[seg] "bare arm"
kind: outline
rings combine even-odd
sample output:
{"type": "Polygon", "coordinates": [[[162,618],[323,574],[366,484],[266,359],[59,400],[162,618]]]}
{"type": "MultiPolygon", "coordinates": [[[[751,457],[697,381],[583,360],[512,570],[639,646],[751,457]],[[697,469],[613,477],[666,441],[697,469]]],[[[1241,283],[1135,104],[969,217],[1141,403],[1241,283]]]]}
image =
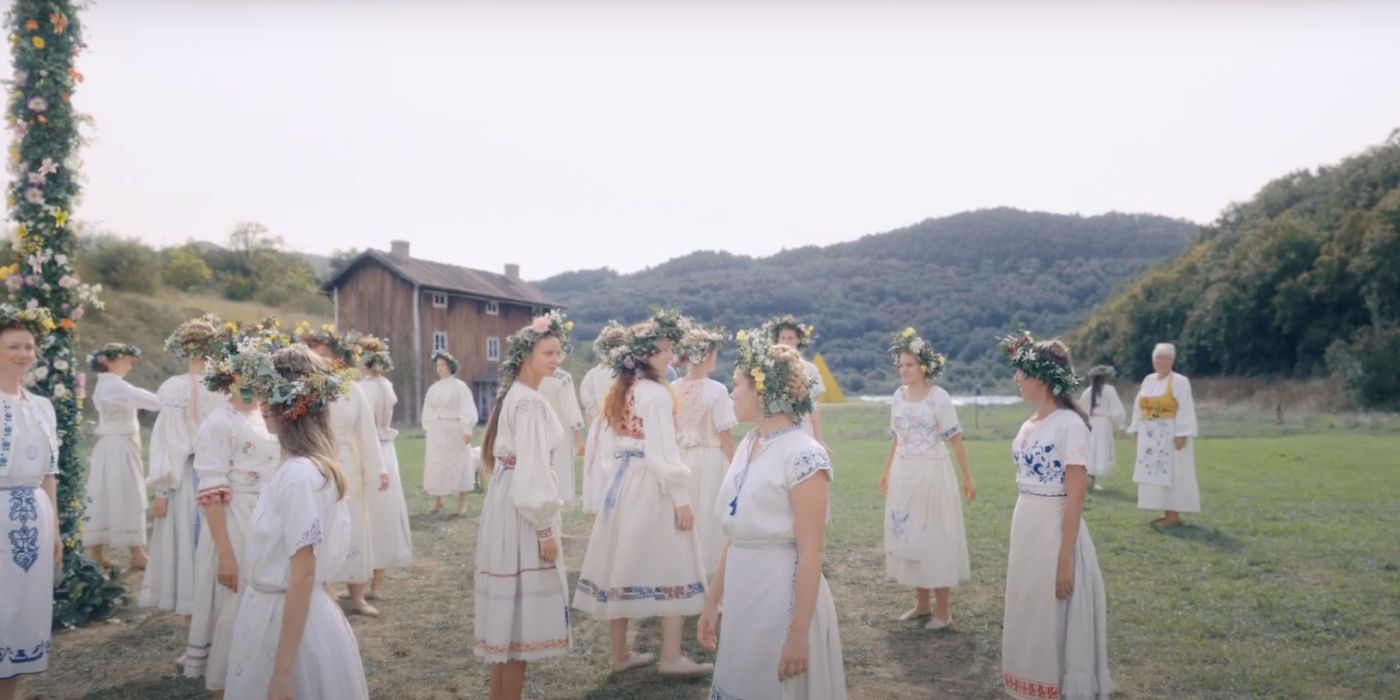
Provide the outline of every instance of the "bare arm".
{"type": "Polygon", "coordinates": [[[892,439],[882,475],[879,484],[879,491],[882,496],[887,495],[888,489],[888,482],[892,466],[893,460],[896,454],[897,444],[897,438],[892,439]]]}
{"type": "Polygon", "coordinates": [[[231,591],[238,591],[237,560],[229,537],[225,515],[225,503],[215,497],[202,506],[209,531],[215,546],[217,557],[217,581],[231,591]]]}
{"type": "Polygon", "coordinates": [[[315,556],[311,544],[297,550],[290,560],[290,575],[285,597],[280,634],[275,658],[271,684],[268,695],[269,699],[292,698],[294,689],[293,672],[295,661],[303,635],[313,592],[315,588],[315,556]]]}
{"type": "Polygon", "coordinates": [[[797,562],[794,585],[793,609],[787,638],[784,645],[778,670],[780,681],[803,674],[807,670],[809,632],[821,580],[821,568],[829,493],[829,472],[822,471],[795,486],[788,492],[794,515],[794,527],[797,543],[797,562]]]}
{"type": "Polygon", "coordinates": [[[1087,471],[1085,465],[1066,465],[1066,483],[1067,499],[1062,524],[1062,538],[1060,547],[1056,580],[1056,598],[1062,600],[1067,599],[1073,591],[1073,555],[1081,522],[1087,477],[1087,471]]]}
{"type": "Polygon", "coordinates": [[[727,464],[732,462],[735,450],[735,446],[732,434],[732,430],[724,430],[719,432],[720,445],[727,464]]]}
{"type": "Polygon", "coordinates": [[[717,623],[719,615],[719,609],[723,602],[724,590],[724,576],[730,543],[726,541],[710,587],[707,592],[705,607],[697,624],[697,635],[699,643],[704,647],[712,651],[717,649],[717,623]]]}
{"type": "Polygon", "coordinates": [[[960,468],[965,500],[969,502],[974,501],[976,494],[975,485],[971,476],[964,441],[960,432],[947,441],[960,468]]]}

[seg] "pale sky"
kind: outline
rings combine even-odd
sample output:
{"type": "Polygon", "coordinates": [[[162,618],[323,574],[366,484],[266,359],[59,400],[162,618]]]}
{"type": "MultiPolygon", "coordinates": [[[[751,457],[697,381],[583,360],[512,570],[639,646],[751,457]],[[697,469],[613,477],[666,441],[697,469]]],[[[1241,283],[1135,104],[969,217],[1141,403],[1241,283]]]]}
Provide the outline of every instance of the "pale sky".
{"type": "Polygon", "coordinates": [[[1151,212],[1208,223],[1230,202],[1248,198],[1269,180],[1295,169],[1330,163],[1384,140],[1400,122],[1400,3],[1292,2],[999,3],[995,2],[515,2],[242,0],[101,0],[84,15],[89,45],[77,66],[87,77],[74,102],[97,120],[93,144],[84,151],[87,190],[78,214],[92,225],[162,245],[194,239],[222,241],[238,220],[261,221],[296,249],[325,254],[338,247],[387,247],[391,238],[408,238],[415,256],[492,270],[517,261],[528,280],[580,267],[636,270],[700,248],[765,256],[786,247],[838,242],[970,209],[1003,205],[1062,213],[1151,212]]]}

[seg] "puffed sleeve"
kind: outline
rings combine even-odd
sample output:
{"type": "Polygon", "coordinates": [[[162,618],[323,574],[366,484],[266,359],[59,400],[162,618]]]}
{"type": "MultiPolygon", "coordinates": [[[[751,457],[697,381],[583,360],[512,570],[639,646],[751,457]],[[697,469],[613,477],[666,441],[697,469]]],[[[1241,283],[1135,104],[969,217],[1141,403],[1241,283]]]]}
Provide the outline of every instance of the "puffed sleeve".
{"type": "Polygon", "coordinates": [[[113,403],[129,406],[148,411],[159,411],[162,403],[155,393],[131,384],[124,379],[118,378],[117,382],[113,383],[110,393],[105,396],[104,400],[113,403]]]}
{"type": "Polygon", "coordinates": [[[560,433],[558,421],[545,401],[537,397],[529,396],[514,403],[506,420],[510,421],[516,462],[515,471],[511,484],[511,498],[517,510],[535,528],[540,539],[547,539],[555,534],[555,525],[562,503],[559,497],[551,460],[553,446],[557,443],[560,433]]]}
{"type": "Polygon", "coordinates": [[[1124,426],[1126,417],[1126,411],[1116,390],[1112,385],[1105,384],[1102,397],[1104,401],[1110,417],[1114,424],[1120,429],[1124,426]]]}
{"type": "Polygon", "coordinates": [[[356,402],[355,435],[357,457],[361,463],[362,472],[366,477],[384,475],[388,473],[379,445],[378,430],[374,420],[374,411],[363,391],[356,385],[352,383],[351,388],[352,399],[356,402]]]}
{"type": "Polygon", "coordinates": [[[934,418],[939,437],[946,441],[963,432],[957,414],[956,409],[948,392],[940,387],[936,387],[931,390],[932,394],[931,398],[934,418]]]}
{"type": "Polygon", "coordinates": [[[327,484],[324,477],[306,460],[298,460],[295,473],[289,475],[279,484],[275,497],[276,512],[281,528],[281,537],[284,555],[290,558],[303,548],[308,546],[312,547],[313,554],[319,558],[321,548],[327,539],[328,524],[322,521],[322,495],[317,492],[322,488],[335,489],[333,485],[327,484]]]}
{"type": "Polygon", "coordinates": [[[789,490],[820,472],[826,472],[828,479],[832,479],[834,475],[829,456],[825,450],[816,445],[811,445],[795,451],[785,463],[785,486],[789,490]]]}
{"type": "Polygon", "coordinates": [[[675,430],[673,407],[670,393],[657,385],[639,383],[635,388],[637,401],[636,410],[643,420],[645,463],[656,477],[677,508],[691,504],[688,489],[691,474],[690,469],[681,461],[675,430]]]}
{"type": "Polygon", "coordinates": [[[827,389],[825,385],[820,371],[815,364],[809,361],[804,361],[805,366],[811,386],[811,396],[814,403],[818,400],[825,394],[827,389]]]}
{"type": "Polygon", "coordinates": [[[707,403],[714,425],[714,430],[719,433],[731,430],[739,424],[735,413],[732,399],[728,392],[722,384],[712,381],[707,385],[708,399],[707,403]]]}
{"type": "Polygon", "coordinates": [[[1065,466],[1075,465],[1087,466],[1090,443],[1090,431],[1087,425],[1076,415],[1064,419],[1063,436],[1060,441],[1063,446],[1061,458],[1065,466]]]}
{"type": "Polygon", "coordinates": [[[1142,380],[1139,386],[1138,392],[1132,403],[1132,409],[1131,414],[1132,418],[1131,423],[1125,432],[1133,434],[1138,432],[1142,418],[1142,412],[1140,400],[1143,394],[1143,390],[1146,384],[1150,379],[1151,375],[1149,375],[1142,380]]]}
{"type": "Polygon", "coordinates": [[[579,389],[580,398],[583,405],[590,414],[592,413],[594,408],[601,403],[603,397],[599,396],[597,391],[599,383],[595,379],[595,375],[602,370],[598,367],[593,367],[587,372],[579,389]]]}
{"type": "Polygon", "coordinates": [[[462,424],[465,435],[471,435],[479,419],[479,414],[474,396],[470,389],[465,382],[459,380],[454,384],[458,395],[458,417],[462,424]]]}
{"type": "Polygon", "coordinates": [[[1177,374],[1171,376],[1173,395],[1178,404],[1175,422],[1174,437],[1196,437],[1198,433],[1197,417],[1190,382],[1185,376],[1177,374]]]}
{"type": "Polygon", "coordinates": [[[560,381],[558,404],[561,408],[561,412],[558,417],[560,423],[567,432],[582,430],[585,426],[575,387],[574,381],[569,373],[561,371],[556,374],[560,381]]]}
{"type": "Polygon", "coordinates": [[[188,389],[178,376],[163,382],[156,394],[162,404],[151,431],[149,450],[149,469],[146,481],[147,487],[158,492],[178,489],[182,480],[185,461],[193,449],[188,431],[188,389]]]}
{"type": "Polygon", "coordinates": [[[228,477],[233,458],[233,439],[222,414],[216,414],[200,426],[194,442],[194,469],[198,477],[199,490],[196,500],[199,505],[207,505],[214,502],[228,502],[231,491],[228,477]]]}

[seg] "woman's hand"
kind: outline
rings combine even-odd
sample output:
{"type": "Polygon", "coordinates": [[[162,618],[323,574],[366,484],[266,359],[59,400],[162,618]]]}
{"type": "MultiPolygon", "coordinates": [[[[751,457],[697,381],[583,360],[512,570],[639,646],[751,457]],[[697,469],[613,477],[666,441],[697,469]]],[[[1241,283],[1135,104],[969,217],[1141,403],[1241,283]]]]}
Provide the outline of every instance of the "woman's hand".
{"type": "Polygon", "coordinates": [[[1174,437],[1173,442],[1174,448],[1179,451],[1185,447],[1188,438],[1184,436],[1177,436],[1179,437],[1174,437]]]}
{"type": "Polygon", "coordinates": [[[235,556],[230,553],[226,555],[224,554],[218,554],[217,573],[217,579],[218,583],[233,592],[237,592],[238,588],[238,570],[235,556]]]}
{"type": "Polygon", "coordinates": [[[390,483],[389,475],[386,473],[379,476],[379,485],[378,490],[382,492],[388,490],[390,483]]]}
{"type": "Polygon", "coordinates": [[[970,503],[974,501],[977,494],[976,486],[972,479],[969,476],[964,478],[963,483],[963,494],[966,502],[970,503]]]}
{"type": "Polygon", "coordinates": [[[782,648],[778,673],[780,682],[799,676],[807,671],[809,652],[807,635],[796,637],[789,634],[782,648]]]}
{"type": "Polygon", "coordinates": [[[888,496],[889,472],[884,472],[879,482],[879,492],[881,496],[888,496]]]}
{"type": "Polygon", "coordinates": [[[551,537],[544,539],[538,541],[539,549],[539,556],[542,562],[552,563],[556,560],[558,551],[558,545],[555,537],[551,537]]]}
{"type": "Polygon", "coordinates": [[[1071,552],[1061,553],[1059,558],[1055,583],[1056,589],[1056,598],[1060,600],[1067,600],[1073,591],[1073,561],[1071,552]]]}
{"type": "Polygon", "coordinates": [[[692,510],[689,505],[677,507],[675,510],[675,524],[677,529],[681,531],[688,531],[692,529],[694,523],[692,510]]]}
{"type": "Polygon", "coordinates": [[[166,517],[168,508],[168,502],[166,497],[157,496],[153,501],[151,510],[152,514],[152,517],[158,519],[166,517]]]}
{"type": "Polygon", "coordinates": [[[56,578],[62,578],[62,563],[64,548],[61,537],[57,528],[55,528],[55,540],[54,563],[56,578]]]}
{"type": "Polygon", "coordinates": [[[697,638],[702,647],[711,651],[717,650],[717,626],[719,614],[718,603],[707,602],[697,624],[697,638]]]}
{"type": "Polygon", "coordinates": [[[272,678],[269,687],[267,695],[267,700],[295,700],[294,685],[292,674],[288,673],[275,673],[272,678]]]}

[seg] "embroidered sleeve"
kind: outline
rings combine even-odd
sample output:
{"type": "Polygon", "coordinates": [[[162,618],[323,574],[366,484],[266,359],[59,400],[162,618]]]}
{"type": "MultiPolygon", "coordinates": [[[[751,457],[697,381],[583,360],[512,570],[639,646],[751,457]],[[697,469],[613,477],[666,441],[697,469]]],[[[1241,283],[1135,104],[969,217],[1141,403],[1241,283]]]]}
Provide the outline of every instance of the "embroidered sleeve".
{"type": "Polygon", "coordinates": [[[713,396],[710,407],[715,431],[720,432],[731,430],[738,425],[738,420],[734,410],[733,400],[722,385],[715,383],[711,385],[713,396]]]}
{"type": "Polygon", "coordinates": [[[581,431],[584,427],[583,417],[572,376],[561,369],[557,375],[560,380],[561,386],[559,387],[561,412],[558,417],[561,423],[567,431],[581,431]]]}
{"type": "Polygon", "coordinates": [[[820,449],[804,449],[796,454],[790,461],[787,473],[786,486],[790,489],[810,478],[819,472],[825,471],[829,479],[833,477],[831,461],[825,451],[820,449]]]}
{"type": "Polygon", "coordinates": [[[641,413],[645,424],[645,432],[643,437],[646,468],[656,477],[665,493],[669,495],[676,508],[690,505],[689,487],[691,474],[690,469],[680,459],[671,394],[668,389],[658,384],[647,382],[634,387],[637,411],[641,413]]]}
{"type": "Polygon", "coordinates": [[[934,417],[939,431],[939,436],[945,441],[963,432],[959,422],[957,414],[951,398],[946,391],[936,388],[931,391],[934,417]]]}
{"type": "Polygon", "coordinates": [[[317,545],[321,543],[323,538],[320,520],[317,517],[307,528],[291,547],[294,552],[304,547],[317,545]]]}
{"type": "Polygon", "coordinates": [[[323,530],[321,506],[318,500],[318,488],[334,489],[334,485],[327,482],[309,461],[299,459],[285,464],[281,467],[297,470],[276,487],[277,491],[272,495],[281,527],[281,539],[284,546],[284,553],[289,559],[305,546],[316,548],[324,542],[326,534],[323,530]]]}
{"type": "Polygon", "coordinates": [[[509,428],[511,446],[515,449],[516,465],[510,488],[511,499],[517,510],[537,531],[537,537],[544,539],[553,534],[543,535],[538,533],[552,528],[561,506],[555,475],[552,468],[552,459],[572,459],[572,455],[553,455],[553,449],[560,435],[560,428],[552,410],[541,398],[529,396],[516,402],[512,410],[509,428]]]}
{"type": "Polygon", "coordinates": [[[228,485],[223,485],[201,490],[196,497],[196,504],[202,507],[214,504],[225,504],[231,501],[231,491],[228,485]]]}
{"type": "Polygon", "coordinates": [[[219,413],[204,422],[197,432],[193,447],[194,455],[193,467],[196,473],[201,496],[206,492],[221,488],[227,493],[229,485],[228,475],[233,461],[233,439],[229,432],[226,422],[227,416],[219,413]]]}

